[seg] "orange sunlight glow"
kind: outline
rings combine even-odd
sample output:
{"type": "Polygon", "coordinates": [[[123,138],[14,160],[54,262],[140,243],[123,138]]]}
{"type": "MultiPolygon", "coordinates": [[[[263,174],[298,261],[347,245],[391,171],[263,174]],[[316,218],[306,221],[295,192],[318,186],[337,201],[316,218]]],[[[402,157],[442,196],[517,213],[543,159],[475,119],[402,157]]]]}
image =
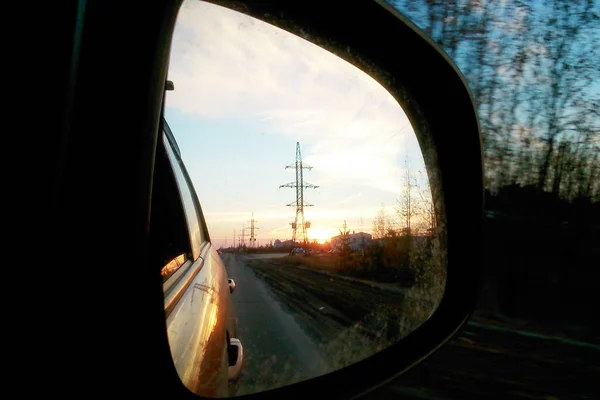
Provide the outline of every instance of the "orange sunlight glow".
{"type": "Polygon", "coordinates": [[[328,241],[333,237],[339,235],[339,231],[333,228],[317,227],[312,227],[308,229],[308,237],[310,242],[317,240],[320,245],[328,241]]]}

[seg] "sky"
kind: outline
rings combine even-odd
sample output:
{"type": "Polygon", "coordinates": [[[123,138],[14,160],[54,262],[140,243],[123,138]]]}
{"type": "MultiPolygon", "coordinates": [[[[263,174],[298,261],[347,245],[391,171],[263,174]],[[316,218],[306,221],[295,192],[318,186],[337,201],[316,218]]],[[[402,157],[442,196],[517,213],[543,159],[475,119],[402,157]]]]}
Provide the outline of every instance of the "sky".
{"type": "Polygon", "coordinates": [[[300,143],[303,163],[314,167],[304,171],[304,182],[320,186],[315,189],[304,189],[304,199],[315,206],[305,208],[305,218],[312,223],[307,236],[322,242],[338,234],[345,221],[350,231],[371,233],[373,220],[383,207],[388,215],[394,216],[401,193],[406,159],[415,179],[425,179],[422,155],[412,127],[397,101],[378,83],[359,69],[316,45],[271,25],[222,7],[198,1],[186,0],[181,8],[174,31],[168,76],[174,83],[175,90],[166,93],[165,117],[174,134],[200,201],[213,243],[218,247],[228,247],[239,240],[244,229],[246,240],[250,235],[250,222],[254,214],[257,245],[267,245],[270,241],[291,239],[295,208],[286,205],[295,202],[295,189],[278,187],[296,180],[294,170],[285,167],[296,162],[296,142],[300,143]]]}

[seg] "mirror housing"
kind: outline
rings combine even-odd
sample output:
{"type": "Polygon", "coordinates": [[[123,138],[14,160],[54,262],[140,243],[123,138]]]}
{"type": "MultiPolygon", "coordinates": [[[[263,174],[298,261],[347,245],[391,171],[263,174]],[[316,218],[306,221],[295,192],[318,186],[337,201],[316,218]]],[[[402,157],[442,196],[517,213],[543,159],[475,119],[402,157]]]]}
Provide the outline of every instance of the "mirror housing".
{"type": "Polygon", "coordinates": [[[423,360],[452,337],[469,317],[474,309],[479,290],[479,274],[484,192],[483,177],[482,146],[478,120],[472,96],[464,78],[450,58],[412,23],[391,6],[382,1],[358,2],[338,7],[324,8],[303,3],[248,1],[209,0],[208,2],[223,6],[262,20],[299,36],[329,51],[366,72],[394,96],[408,116],[419,142],[430,180],[439,226],[447,231],[446,242],[447,283],[444,296],[438,308],[423,325],[398,343],[362,361],[320,377],[256,395],[257,398],[305,397],[317,392],[328,398],[351,398],[367,392],[389,381],[423,360]],[[460,147],[460,157],[452,150],[460,147]],[[362,31],[356,26],[370,26],[362,31]],[[389,38],[399,38],[390,43],[389,38]]]}
{"type": "MultiPolygon", "coordinates": [[[[57,132],[44,129],[41,141],[29,141],[26,146],[38,146],[40,157],[30,157],[31,170],[43,171],[52,199],[39,212],[48,219],[39,224],[52,233],[43,244],[46,261],[59,263],[73,283],[60,280],[57,286],[37,288],[34,297],[52,319],[53,331],[38,336],[32,350],[39,370],[48,371],[31,377],[42,380],[43,389],[78,396],[88,394],[91,386],[98,395],[112,396],[124,392],[136,398],[167,398],[198,399],[181,384],[171,357],[165,325],[164,301],[161,275],[148,264],[150,202],[156,145],[160,129],[171,38],[181,0],[159,0],[142,4],[93,0],[69,3],[70,12],[60,13],[67,26],[53,46],[67,46],[62,64],[68,73],[54,74],[50,68],[39,73],[61,86],[62,93],[53,92],[49,106],[58,105],[57,132]],[[86,303],[86,314],[55,313],[76,299],[102,298],[101,302],[86,303]],[[127,84],[116,96],[113,84],[127,75],[127,84]],[[67,360],[67,371],[49,363],[58,358],[67,360]],[[96,279],[109,271],[115,280],[96,279]],[[103,385],[91,384],[89,376],[95,376],[103,385]],[[90,230],[90,216],[95,222],[90,230]]],[[[390,6],[380,1],[347,2],[339,6],[322,7],[321,3],[241,0],[212,2],[239,11],[299,35],[357,66],[382,84],[400,103],[414,128],[424,156],[440,220],[447,230],[447,287],[439,307],[425,323],[399,343],[363,361],[315,379],[254,395],[247,398],[308,398],[317,393],[325,398],[354,398],[389,381],[421,361],[450,339],[470,316],[478,294],[483,205],[483,172],[478,120],[469,89],[454,63],[428,38],[390,6]]],[[[31,266],[38,281],[55,280],[56,271],[39,262],[31,266]]],[[[34,320],[29,331],[38,332],[39,321],[23,308],[25,318],[34,320]]]]}

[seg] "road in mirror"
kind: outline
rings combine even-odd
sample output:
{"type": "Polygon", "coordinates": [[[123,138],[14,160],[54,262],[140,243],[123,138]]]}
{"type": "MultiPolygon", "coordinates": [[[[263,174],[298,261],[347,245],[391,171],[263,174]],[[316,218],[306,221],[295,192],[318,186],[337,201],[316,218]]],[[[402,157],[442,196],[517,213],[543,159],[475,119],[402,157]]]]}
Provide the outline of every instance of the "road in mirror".
{"type": "Polygon", "coordinates": [[[199,197],[214,247],[218,248],[229,275],[238,284],[231,297],[238,319],[238,337],[243,344],[246,364],[239,380],[230,384],[231,395],[241,395],[279,387],[327,373],[373,355],[415,330],[434,312],[443,294],[446,270],[434,206],[421,151],[409,121],[395,99],[370,76],[324,49],[282,30],[229,9],[197,1],[183,2],[174,32],[168,77],[176,88],[167,94],[165,116],[179,145],[183,159],[199,197]]]}

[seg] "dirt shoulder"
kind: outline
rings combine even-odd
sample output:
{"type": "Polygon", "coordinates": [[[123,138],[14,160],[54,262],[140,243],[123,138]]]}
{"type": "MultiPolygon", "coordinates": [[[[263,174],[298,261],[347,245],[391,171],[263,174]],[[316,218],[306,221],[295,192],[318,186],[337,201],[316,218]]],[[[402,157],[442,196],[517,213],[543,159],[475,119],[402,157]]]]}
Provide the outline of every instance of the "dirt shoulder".
{"type": "Polygon", "coordinates": [[[368,335],[381,334],[370,329],[368,322],[376,314],[381,314],[385,311],[385,315],[389,322],[390,331],[386,333],[391,339],[397,333],[392,330],[393,321],[397,321],[401,314],[404,295],[401,291],[383,289],[374,284],[313,270],[304,266],[286,264],[276,259],[246,259],[246,264],[254,270],[259,278],[266,282],[289,310],[303,320],[303,324],[318,342],[325,343],[335,338],[345,328],[353,327],[360,323],[364,334],[368,335]]]}

